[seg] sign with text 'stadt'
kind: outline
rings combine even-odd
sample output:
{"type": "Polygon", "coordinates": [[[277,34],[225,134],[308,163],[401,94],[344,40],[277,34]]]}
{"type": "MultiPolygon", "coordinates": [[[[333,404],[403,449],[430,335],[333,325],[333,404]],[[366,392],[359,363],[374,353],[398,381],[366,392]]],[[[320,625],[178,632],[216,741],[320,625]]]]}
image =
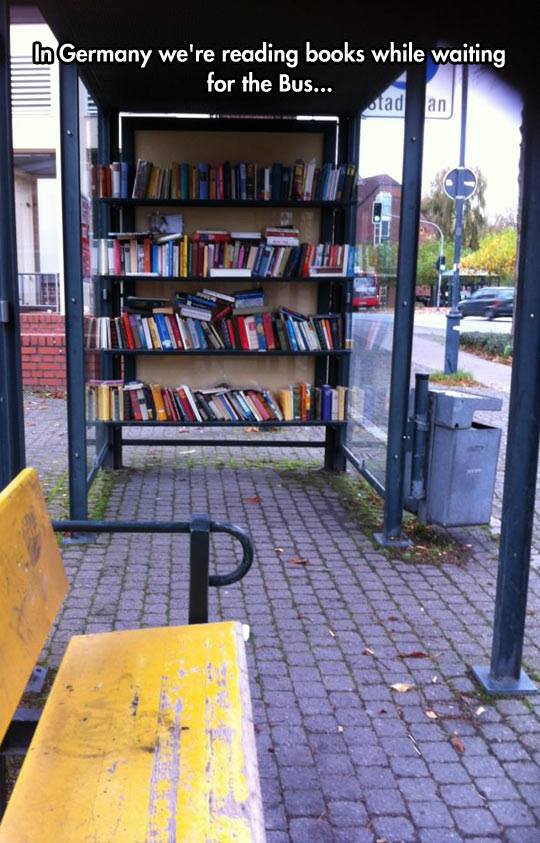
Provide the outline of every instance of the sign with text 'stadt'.
{"type": "MultiPolygon", "coordinates": [[[[436,65],[428,58],[425,116],[426,119],[450,119],[453,115],[455,76],[455,67],[451,65],[436,65]]],[[[406,86],[406,74],[404,74],[376,98],[362,113],[362,118],[404,118],[405,114],[406,86]]]]}

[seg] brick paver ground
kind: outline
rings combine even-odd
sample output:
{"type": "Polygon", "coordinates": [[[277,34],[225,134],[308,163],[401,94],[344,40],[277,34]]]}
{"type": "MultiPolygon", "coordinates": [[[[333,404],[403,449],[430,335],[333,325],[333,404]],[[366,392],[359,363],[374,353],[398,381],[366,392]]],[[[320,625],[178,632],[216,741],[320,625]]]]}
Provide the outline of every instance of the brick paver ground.
{"type": "MultiPolygon", "coordinates": [[[[488,660],[492,619],[497,545],[485,529],[462,530],[457,535],[471,547],[471,559],[463,566],[414,565],[380,553],[320,469],[320,453],[305,449],[288,451],[154,447],[126,449],[126,469],[117,473],[106,511],[107,517],[181,519],[198,510],[240,524],[252,534],[256,550],[254,568],[242,583],[211,594],[211,619],[238,619],[251,625],[248,653],[262,786],[269,843],[363,843],[413,841],[432,843],[505,841],[509,843],[540,843],[540,699],[494,700],[479,696],[469,676],[468,665],[488,660]],[[411,686],[405,693],[391,689],[396,682],[411,686]],[[308,561],[304,566],[291,562],[296,556],[308,561]]],[[[46,653],[50,664],[57,664],[71,634],[186,621],[187,604],[185,538],[121,536],[63,550],[71,589],[46,653]]],[[[61,512],[65,491],[65,413],[63,401],[27,397],[28,463],[37,465],[51,495],[53,511],[61,512]]],[[[539,670],[540,580],[535,562],[532,572],[525,660],[530,671],[539,670]]],[[[231,566],[232,544],[223,536],[215,546],[223,567],[231,566]]]]}

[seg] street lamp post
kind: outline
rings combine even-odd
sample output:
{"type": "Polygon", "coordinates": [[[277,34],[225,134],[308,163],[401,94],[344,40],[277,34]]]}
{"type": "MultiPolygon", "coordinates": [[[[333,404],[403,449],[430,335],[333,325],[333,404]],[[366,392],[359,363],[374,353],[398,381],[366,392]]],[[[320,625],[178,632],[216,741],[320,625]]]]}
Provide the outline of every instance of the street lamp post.
{"type": "Polygon", "coordinates": [[[436,306],[439,310],[440,302],[440,297],[442,274],[442,266],[444,259],[444,236],[443,232],[439,226],[433,222],[425,219],[420,219],[420,225],[430,225],[434,227],[439,234],[440,240],[440,244],[438,266],[438,272],[436,294],[436,306]]]}

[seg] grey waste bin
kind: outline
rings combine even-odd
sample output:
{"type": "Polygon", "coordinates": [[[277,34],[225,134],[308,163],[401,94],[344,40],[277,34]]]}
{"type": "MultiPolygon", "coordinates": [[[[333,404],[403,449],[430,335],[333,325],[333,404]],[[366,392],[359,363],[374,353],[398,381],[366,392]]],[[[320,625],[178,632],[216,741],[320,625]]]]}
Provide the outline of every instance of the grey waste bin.
{"type": "Polygon", "coordinates": [[[421,521],[446,526],[458,526],[488,524],[490,520],[501,434],[500,428],[474,421],[474,414],[479,411],[496,411],[502,408],[502,399],[451,390],[430,390],[430,428],[426,493],[424,500],[419,501],[418,514],[421,521]]]}

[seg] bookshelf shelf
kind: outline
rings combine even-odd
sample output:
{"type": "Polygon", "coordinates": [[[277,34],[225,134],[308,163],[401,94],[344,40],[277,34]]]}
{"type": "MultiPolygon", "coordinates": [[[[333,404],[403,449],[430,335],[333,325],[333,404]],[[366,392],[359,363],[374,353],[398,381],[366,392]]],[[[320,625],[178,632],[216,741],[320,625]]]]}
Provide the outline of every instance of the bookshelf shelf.
{"type": "Polygon", "coordinates": [[[203,276],[172,276],[150,275],[109,275],[96,275],[93,280],[102,281],[110,281],[114,283],[146,281],[160,283],[194,283],[206,285],[228,283],[241,284],[246,283],[275,283],[285,285],[290,283],[297,284],[321,284],[334,283],[347,284],[354,280],[352,276],[279,277],[249,276],[236,277],[232,276],[215,277],[203,276]]]}
{"type": "Polygon", "coordinates": [[[139,207],[155,207],[168,208],[172,207],[225,208],[290,208],[307,209],[311,208],[334,209],[345,209],[356,205],[356,201],[316,200],[305,201],[299,200],[209,200],[155,199],[146,199],[101,197],[93,199],[97,204],[112,205],[118,207],[134,208],[139,207]]]}
{"type": "Polygon", "coordinates": [[[111,349],[89,349],[90,352],[108,354],[159,356],[179,357],[200,356],[234,356],[258,358],[267,357],[293,357],[300,356],[323,357],[348,355],[352,352],[348,349],[299,351],[281,350],[262,351],[239,349],[203,349],[181,350],[174,349],[169,350],[128,349],[122,348],[115,348],[111,349]]]}
{"type": "Polygon", "coordinates": [[[347,421],[338,421],[308,420],[253,422],[255,421],[216,421],[210,420],[203,422],[153,421],[110,421],[94,420],[87,422],[87,426],[103,425],[109,427],[183,427],[198,428],[213,427],[240,428],[253,427],[270,429],[280,427],[343,427],[347,421]]]}

